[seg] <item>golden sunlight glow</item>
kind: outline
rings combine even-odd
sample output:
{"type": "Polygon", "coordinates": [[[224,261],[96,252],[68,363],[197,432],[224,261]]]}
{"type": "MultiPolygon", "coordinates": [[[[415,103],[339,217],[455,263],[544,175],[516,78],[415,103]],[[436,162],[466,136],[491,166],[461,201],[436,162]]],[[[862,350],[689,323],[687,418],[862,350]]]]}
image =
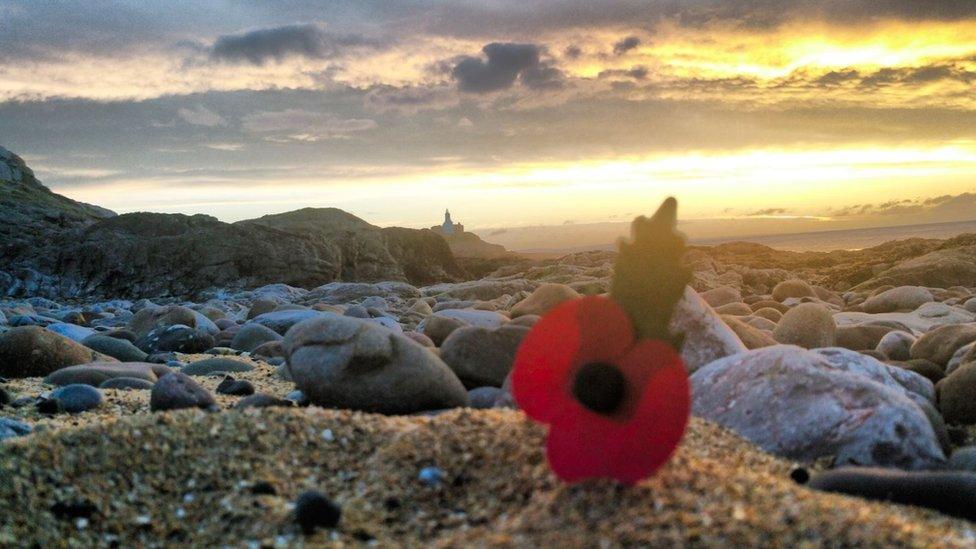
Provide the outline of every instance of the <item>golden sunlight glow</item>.
{"type": "Polygon", "coordinates": [[[490,170],[444,165],[435,170],[402,168],[385,173],[325,181],[311,173],[279,181],[249,181],[237,178],[117,180],[78,189],[60,189],[73,198],[124,211],[147,210],[209,213],[215,203],[225,205],[229,219],[242,219],[271,208],[279,212],[304,206],[335,206],[357,213],[377,223],[420,227],[428,225],[431,205],[478,204],[465,222],[475,227],[562,223],[566,218],[584,222],[604,221],[632,212],[649,211],[666,195],[676,195],[690,206],[685,218],[713,218],[727,216],[730,209],[753,210],[772,205],[790,210],[790,217],[825,217],[829,209],[857,203],[874,203],[893,198],[930,197],[936,187],[941,195],[973,190],[972,173],[976,172],[976,145],[969,143],[933,148],[880,148],[872,147],[814,150],[761,149],[722,154],[688,153],[573,162],[520,164],[490,170]],[[377,186],[381,186],[385,204],[382,211],[375,210],[377,186]],[[234,199],[241,187],[249,187],[245,202],[234,199]]]}

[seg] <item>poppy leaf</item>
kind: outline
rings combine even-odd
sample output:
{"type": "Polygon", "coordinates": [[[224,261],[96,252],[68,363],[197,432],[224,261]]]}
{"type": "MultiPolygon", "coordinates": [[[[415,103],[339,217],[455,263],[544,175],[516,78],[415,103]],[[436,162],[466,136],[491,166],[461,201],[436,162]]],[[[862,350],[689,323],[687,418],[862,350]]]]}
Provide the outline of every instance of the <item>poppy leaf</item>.
{"type": "Polygon", "coordinates": [[[684,237],[676,231],[677,219],[677,201],[669,196],[650,219],[640,216],[632,224],[632,242],[621,242],[611,289],[611,295],[629,315],[633,322],[639,338],[670,341],[676,348],[680,348],[680,342],[669,336],[668,327],[674,308],[683,295],[685,287],[691,279],[691,270],[682,264],[685,247],[684,237]]]}

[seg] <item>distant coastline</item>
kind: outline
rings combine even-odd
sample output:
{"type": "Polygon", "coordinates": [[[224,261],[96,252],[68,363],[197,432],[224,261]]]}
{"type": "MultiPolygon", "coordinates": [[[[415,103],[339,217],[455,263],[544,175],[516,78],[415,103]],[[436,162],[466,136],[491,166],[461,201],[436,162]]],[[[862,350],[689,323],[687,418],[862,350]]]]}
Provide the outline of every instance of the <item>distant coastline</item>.
{"type": "MultiPolygon", "coordinates": [[[[768,235],[759,234],[721,238],[690,238],[690,244],[708,246],[737,241],[751,242],[768,246],[781,250],[800,251],[856,250],[874,246],[890,241],[911,238],[943,239],[969,232],[976,232],[976,220],[852,229],[840,229],[768,235]]],[[[540,248],[514,250],[519,253],[547,255],[599,250],[612,250],[616,248],[615,242],[602,244],[565,248],[540,248]]]]}

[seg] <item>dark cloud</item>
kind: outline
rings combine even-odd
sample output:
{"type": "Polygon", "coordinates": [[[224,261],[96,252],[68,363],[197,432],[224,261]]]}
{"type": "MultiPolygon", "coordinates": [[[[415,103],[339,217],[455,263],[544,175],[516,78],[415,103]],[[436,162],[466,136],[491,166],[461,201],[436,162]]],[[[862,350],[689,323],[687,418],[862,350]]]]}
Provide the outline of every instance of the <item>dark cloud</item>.
{"type": "Polygon", "coordinates": [[[639,46],[641,42],[639,38],[635,36],[629,36],[615,43],[613,47],[613,51],[615,55],[621,55],[639,46]]]}
{"type": "Polygon", "coordinates": [[[572,59],[576,59],[580,57],[582,53],[582,49],[580,47],[573,45],[567,47],[564,51],[564,55],[568,58],[572,59]]]}
{"type": "Polygon", "coordinates": [[[328,33],[316,25],[306,24],[259,29],[237,34],[224,35],[217,38],[210,51],[211,57],[218,60],[237,62],[246,61],[256,65],[261,65],[271,60],[280,61],[291,56],[297,56],[311,58],[331,58],[342,52],[344,48],[371,44],[367,39],[357,35],[337,35],[328,33]]]}
{"type": "Polygon", "coordinates": [[[764,208],[745,215],[748,217],[762,217],[779,215],[783,215],[789,212],[789,210],[784,208],[764,208]]]}
{"type": "MultiPolygon", "coordinates": [[[[328,16],[331,28],[353,33],[380,28],[387,35],[405,39],[417,34],[477,38],[505,36],[512,40],[528,40],[543,33],[570,29],[625,28],[636,25],[652,26],[663,18],[685,25],[731,24],[762,28],[786,22],[823,20],[851,26],[884,19],[917,20],[953,20],[976,19],[976,1],[962,0],[620,0],[611,3],[573,0],[554,3],[549,0],[496,0],[490,3],[435,0],[332,0],[327,11],[323,11],[321,0],[240,1],[225,9],[195,0],[172,0],[165,2],[134,2],[130,0],[100,0],[96,2],[56,2],[33,0],[5,0],[0,3],[0,38],[1,64],[22,59],[55,58],[68,51],[110,56],[137,49],[167,48],[182,40],[197,41],[216,34],[229,35],[240,28],[286,28],[298,21],[314,21],[328,16]]],[[[297,52],[307,51],[322,52],[298,39],[297,52]]],[[[257,55],[257,59],[273,59],[275,54],[257,55]]]]}
{"type": "Polygon", "coordinates": [[[557,68],[547,65],[539,65],[529,68],[522,72],[519,80],[526,86],[533,89],[557,89],[563,87],[564,74],[557,68]]]}
{"type": "Polygon", "coordinates": [[[562,72],[541,60],[542,49],[535,44],[501,43],[496,42],[484,46],[483,51],[485,58],[466,56],[457,60],[451,72],[461,91],[476,93],[486,93],[510,88],[519,77],[528,88],[551,88],[561,86],[562,72]]]}
{"type": "Polygon", "coordinates": [[[861,74],[856,69],[844,69],[831,71],[822,75],[815,80],[815,83],[820,85],[829,87],[844,84],[853,81],[860,80],[861,74]]]}
{"type": "Polygon", "coordinates": [[[646,79],[649,73],[648,69],[642,65],[625,70],[621,69],[613,69],[603,70],[596,76],[601,79],[610,78],[631,78],[635,80],[642,80],[646,79]]]}
{"type": "Polygon", "coordinates": [[[957,195],[943,195],[926,199],[908,199],[892,200],[875,204],[857,204],[839,209],[829,214],[831,217],[840,218],[880,216],[913,216],[924,215],[937,220],[955,220],[961,218],[971,219],[976,208],[976,192],[965,192],[957,195]]]}

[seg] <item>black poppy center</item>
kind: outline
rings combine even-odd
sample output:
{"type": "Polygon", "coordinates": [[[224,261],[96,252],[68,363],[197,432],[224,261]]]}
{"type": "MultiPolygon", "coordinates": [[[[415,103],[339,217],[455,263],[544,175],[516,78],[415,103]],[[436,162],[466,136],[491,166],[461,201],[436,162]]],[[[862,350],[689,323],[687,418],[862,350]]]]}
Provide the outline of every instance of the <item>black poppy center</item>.
{"type": "Polygon", "coordinates": [[[626,392],[626,381],[624,376],[616,366],[608,363],[598,362],[584,364],[578,371],[574,380],[572,391],[576,399],[585,407],[594,412],[602,414],[610,414],[618,410],[623,402],[626,392]]]}

